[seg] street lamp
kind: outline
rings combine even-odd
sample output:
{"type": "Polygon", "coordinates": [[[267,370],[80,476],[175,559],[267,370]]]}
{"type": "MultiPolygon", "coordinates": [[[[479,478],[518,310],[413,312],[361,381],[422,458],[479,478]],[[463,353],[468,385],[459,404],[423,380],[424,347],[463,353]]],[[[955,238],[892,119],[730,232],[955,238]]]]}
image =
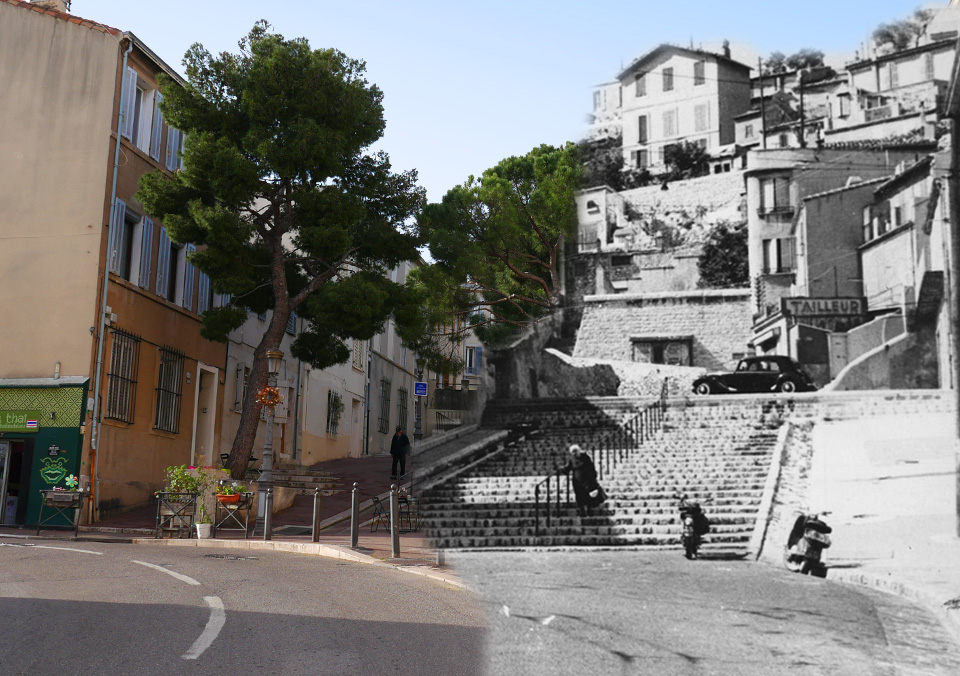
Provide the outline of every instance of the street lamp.
{"type": "MultiPolygon", "coordinates": [[[[265,523],[267,504],[267,490],[272,487],[272,478],[273,452],[272,448],[275,405],[264,404],[267,408],[265,437],[261,467],[261,473],[258,480],[258,502],[257,527],[266,527],[265,523]]],[[[267,387],[275,389],[282,360],[284,353],[278,350],[271,349],[266,352],[268,375],[267,387]]]]}

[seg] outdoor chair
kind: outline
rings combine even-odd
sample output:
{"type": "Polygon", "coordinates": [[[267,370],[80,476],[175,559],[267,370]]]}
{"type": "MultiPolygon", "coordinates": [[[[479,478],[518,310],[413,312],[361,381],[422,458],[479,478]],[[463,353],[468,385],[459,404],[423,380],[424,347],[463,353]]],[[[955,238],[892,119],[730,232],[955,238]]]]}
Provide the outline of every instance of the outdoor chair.
{"type": "Polygon", "coordinates": [[[371,532],[375,532],[381,523],[388,530],[390,526],[389,519],[383,504],[379,497],[374,496],[372,499],[374,510],[373,517],[370,528],[371,532]]]}

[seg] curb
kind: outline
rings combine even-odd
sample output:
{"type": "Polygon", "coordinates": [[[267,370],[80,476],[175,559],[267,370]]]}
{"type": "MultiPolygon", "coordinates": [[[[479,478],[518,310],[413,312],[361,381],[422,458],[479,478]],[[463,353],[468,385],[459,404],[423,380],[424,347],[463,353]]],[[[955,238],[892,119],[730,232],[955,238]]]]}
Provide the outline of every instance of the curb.
{"type": "Polygon", "coordinates": [[[877,590],[896,595],[917,603],[929,610],[937,617],[960,646],[960,608],[947,608],[944,603],[931,592],[920,587],[891,578],[872,574],[828,567],[828,580],[877,590]]]}
{"type": "Polygon", "coordinates": [[[463,589],[469,589],[466,585],[447,573],[422,566],[412,566],[391,564],[341,545],[276,541],[196,539],[171,539],[133,538],[130,543],[135,544],[222,549],[229,548],[252,550],[266,550],[324,557],[364,564],[390,568],[407,573],[415,574],[463,589]]]}

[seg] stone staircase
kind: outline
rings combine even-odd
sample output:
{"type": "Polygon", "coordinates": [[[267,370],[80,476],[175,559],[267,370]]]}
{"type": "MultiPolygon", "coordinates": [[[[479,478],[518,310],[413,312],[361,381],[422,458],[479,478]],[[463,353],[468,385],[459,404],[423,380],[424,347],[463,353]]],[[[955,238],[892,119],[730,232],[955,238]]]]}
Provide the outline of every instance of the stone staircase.
{"type": "Polygon", "coordinates": [[[649,426],[640,434],[635,417],[639,409],[652,401],[611,398],[603,400],[560,400],[501,404],[487,409],[486,424],[496,424],[498,417],[515,424],[521,418],[537,428],[465,473],[431,489],[423,496],[429,534],[440,548],[501,548],[543,546],[631,546],[680,547],[676,492],[703,503],[713,525],[705,540],[705,549],[745,550],[753,533],[782,417],[754,400],[732,400],[724,406],[701,406],[683,401],[672,401],[658,430],[651,436],[649,426]],[[535,507],[535,488],[549,472],[567,461],[566,446],[575,442],[594,453],[608,501],[591,516],[580,517],[566,498],[565,480],[561,481],[561,502],[558,508],[554,489],[549,527],[542,504],[546,496],[542,491],[539,524],[535,507]]]}
{"type": "Polygon", "coordinates": [[[338,477],[326,472],[305,467],[293,467],[289,468],[279,468],[273,470],[273,485],[295,489],[298,495],[313,495],[316,488],[320,488],[322,496],[328,496],[336,491],[343,490],[343,486],[338,477]]]}

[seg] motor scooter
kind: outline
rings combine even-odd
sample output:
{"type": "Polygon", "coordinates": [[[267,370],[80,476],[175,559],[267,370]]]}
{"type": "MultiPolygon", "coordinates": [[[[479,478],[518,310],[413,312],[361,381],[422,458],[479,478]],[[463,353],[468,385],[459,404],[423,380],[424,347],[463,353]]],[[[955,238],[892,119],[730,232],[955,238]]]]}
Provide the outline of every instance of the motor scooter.
{"type": "Polygon", "coordinates": [[[675,495],[679,500],[678,506],[681,524],[681,540],[686,558],[691,559],[697,558],[699,549],[702,543],[702,536],[709,531],[710,523],[699,503],[688,500],[685,495],[675,495]]]}
{"type": "Polygon", "coordinates": [[[822,554],[823,550],[830,547],[832,528],[819,518],[818,514],[801,514],[795,522],[788,539],[784,554],[785,565],[791,571],[823,578],[827,576],[827,568],[822,561],[822,554]]]}

